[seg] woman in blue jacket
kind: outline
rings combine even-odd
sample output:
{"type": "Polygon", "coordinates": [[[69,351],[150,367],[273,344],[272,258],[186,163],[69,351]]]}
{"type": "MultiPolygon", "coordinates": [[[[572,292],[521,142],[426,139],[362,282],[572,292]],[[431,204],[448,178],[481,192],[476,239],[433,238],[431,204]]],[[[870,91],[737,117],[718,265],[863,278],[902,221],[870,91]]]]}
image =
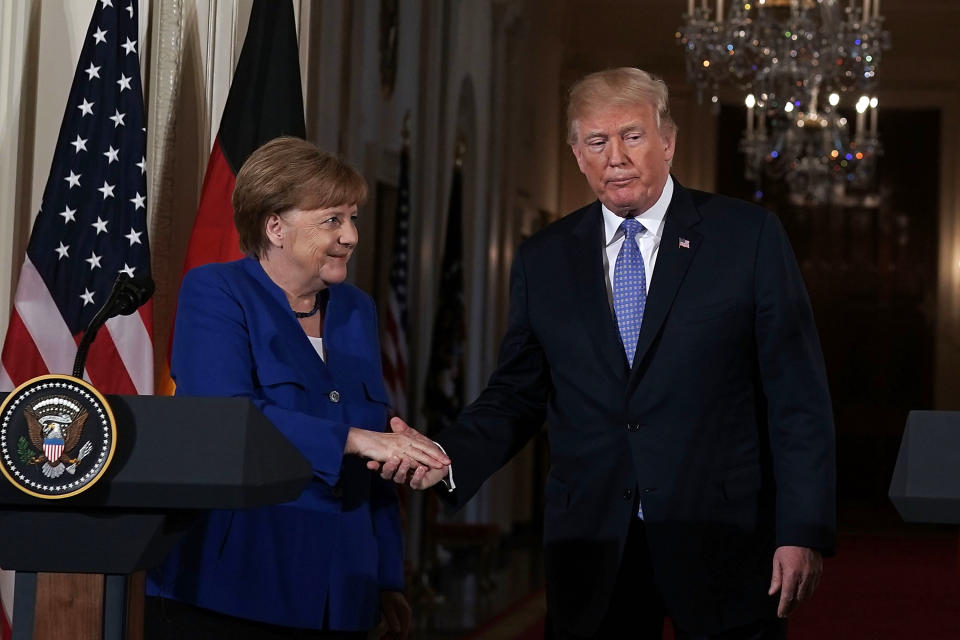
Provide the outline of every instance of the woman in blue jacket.
{"type": "Polygon", "coordinates": [[[402,536],[394,487],[369,471],[383,462],[401,460],[419,475],[450,462],[432,442],[414,431],[385,432],[389,405],[383,384],[374,304],[366,294],[344,282],[350,257],[357,242],[356,211],[366,198],[366,183],[354,169],[299,138],[277,138],[253,152],[238,174],[232,201],[240,244],[247,257],[236,262],[199,266],[184,277],[179,296],[171,368],[179,396],[248,396],[314,467],[314,479],[297,501],[257,509],[213,511],[188,533],[162,566],[150,573],[148,607],[147,638],[212,638],[363,637],[381,619],[399,637],[407,636],[411,612],[403,596],[402,536]]]}

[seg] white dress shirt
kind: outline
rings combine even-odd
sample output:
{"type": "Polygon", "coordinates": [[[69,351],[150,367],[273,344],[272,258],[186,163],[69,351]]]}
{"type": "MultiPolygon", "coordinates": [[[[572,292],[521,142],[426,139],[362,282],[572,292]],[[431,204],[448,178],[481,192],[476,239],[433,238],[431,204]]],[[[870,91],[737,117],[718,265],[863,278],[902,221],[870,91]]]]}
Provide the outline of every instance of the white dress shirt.
{"type": "MultiPolygon", "coordinates": [[[[646,230],[643,234],[637,234],[636,239],[644,263],[647,293],[649,292],[659,247],[662,236],[664,218],[673,194],[674,186],[672,178],[669,174],[660,197],[654,205],[636,216],[636,220],[640,222],[646,230]]],[[[603,256],[606,285],[610,307],[613,313],[613,284],[616,259],[624,241],[625,233],[619,228],[624,219],[602,205],[605,250],[603,256]]]]}
{"type": "Polygon", "coordinates": [[[325,352],[323,342],[323,338],[321,337],[307,336],[311,344],[321,359],[325,361],[325,352]]]}

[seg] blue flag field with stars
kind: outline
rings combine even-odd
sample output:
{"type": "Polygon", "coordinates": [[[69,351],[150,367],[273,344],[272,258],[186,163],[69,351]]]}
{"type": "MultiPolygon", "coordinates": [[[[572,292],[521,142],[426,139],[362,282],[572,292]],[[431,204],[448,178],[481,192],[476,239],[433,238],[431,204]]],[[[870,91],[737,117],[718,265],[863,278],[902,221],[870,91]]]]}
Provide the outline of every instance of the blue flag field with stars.
{"type": "Polygon", "coordinates": [[[72,85],[40,211],[36,219],[26,253],[45,282],[72,335],[81,332],[106,299],[118,273],[132,276],[150,276],[150,260],[146,218],[145,124],[138,51],[137,4],[129,0],[98,0],[82,50],[72,85]]]}

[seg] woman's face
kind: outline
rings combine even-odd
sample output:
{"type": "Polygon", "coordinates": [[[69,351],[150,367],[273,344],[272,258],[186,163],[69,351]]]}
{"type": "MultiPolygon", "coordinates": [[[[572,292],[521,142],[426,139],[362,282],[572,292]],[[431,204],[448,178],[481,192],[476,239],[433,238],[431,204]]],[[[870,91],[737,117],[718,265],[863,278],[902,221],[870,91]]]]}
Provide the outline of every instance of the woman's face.
{"type": "Polygon", "coordinates": [[[326,286],[343,282],[347,274],[347,263],[358,240],[356,205],[342,205],[319,209],[294,209],[279,215],[283,229],[282,243],[284,247],[282,252],[287,257],[292,268],[311,280],[318,280],[326,286]]]}

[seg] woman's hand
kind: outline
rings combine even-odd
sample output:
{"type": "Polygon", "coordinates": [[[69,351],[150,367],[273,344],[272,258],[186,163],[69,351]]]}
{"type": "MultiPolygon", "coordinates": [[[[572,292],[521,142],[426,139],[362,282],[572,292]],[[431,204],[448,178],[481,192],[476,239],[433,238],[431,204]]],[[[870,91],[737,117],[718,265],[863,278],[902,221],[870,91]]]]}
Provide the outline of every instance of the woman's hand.
{"type": "Polygon", "coordinates": [[[381,639],[386,638],[393,640],[406,640],[409,636],[412,624],[412,611],[403,593],[398,591],[381,591],[381,620],[377,630],[381,639]]]}
{"type": "Polygon", "coordinates": [[[394,417],[390,423],[392,432],[384,433],[355,428],[349,430],[344,454],[355,455],[369,459],[367,466],[372,470],[379,470],[380,464],[392,458],[398,458],[410,467],[415,468],[419,465],[439,469],[449,465],[450,460],[435,443],[407,425],[402,419],[394,417]]]}

